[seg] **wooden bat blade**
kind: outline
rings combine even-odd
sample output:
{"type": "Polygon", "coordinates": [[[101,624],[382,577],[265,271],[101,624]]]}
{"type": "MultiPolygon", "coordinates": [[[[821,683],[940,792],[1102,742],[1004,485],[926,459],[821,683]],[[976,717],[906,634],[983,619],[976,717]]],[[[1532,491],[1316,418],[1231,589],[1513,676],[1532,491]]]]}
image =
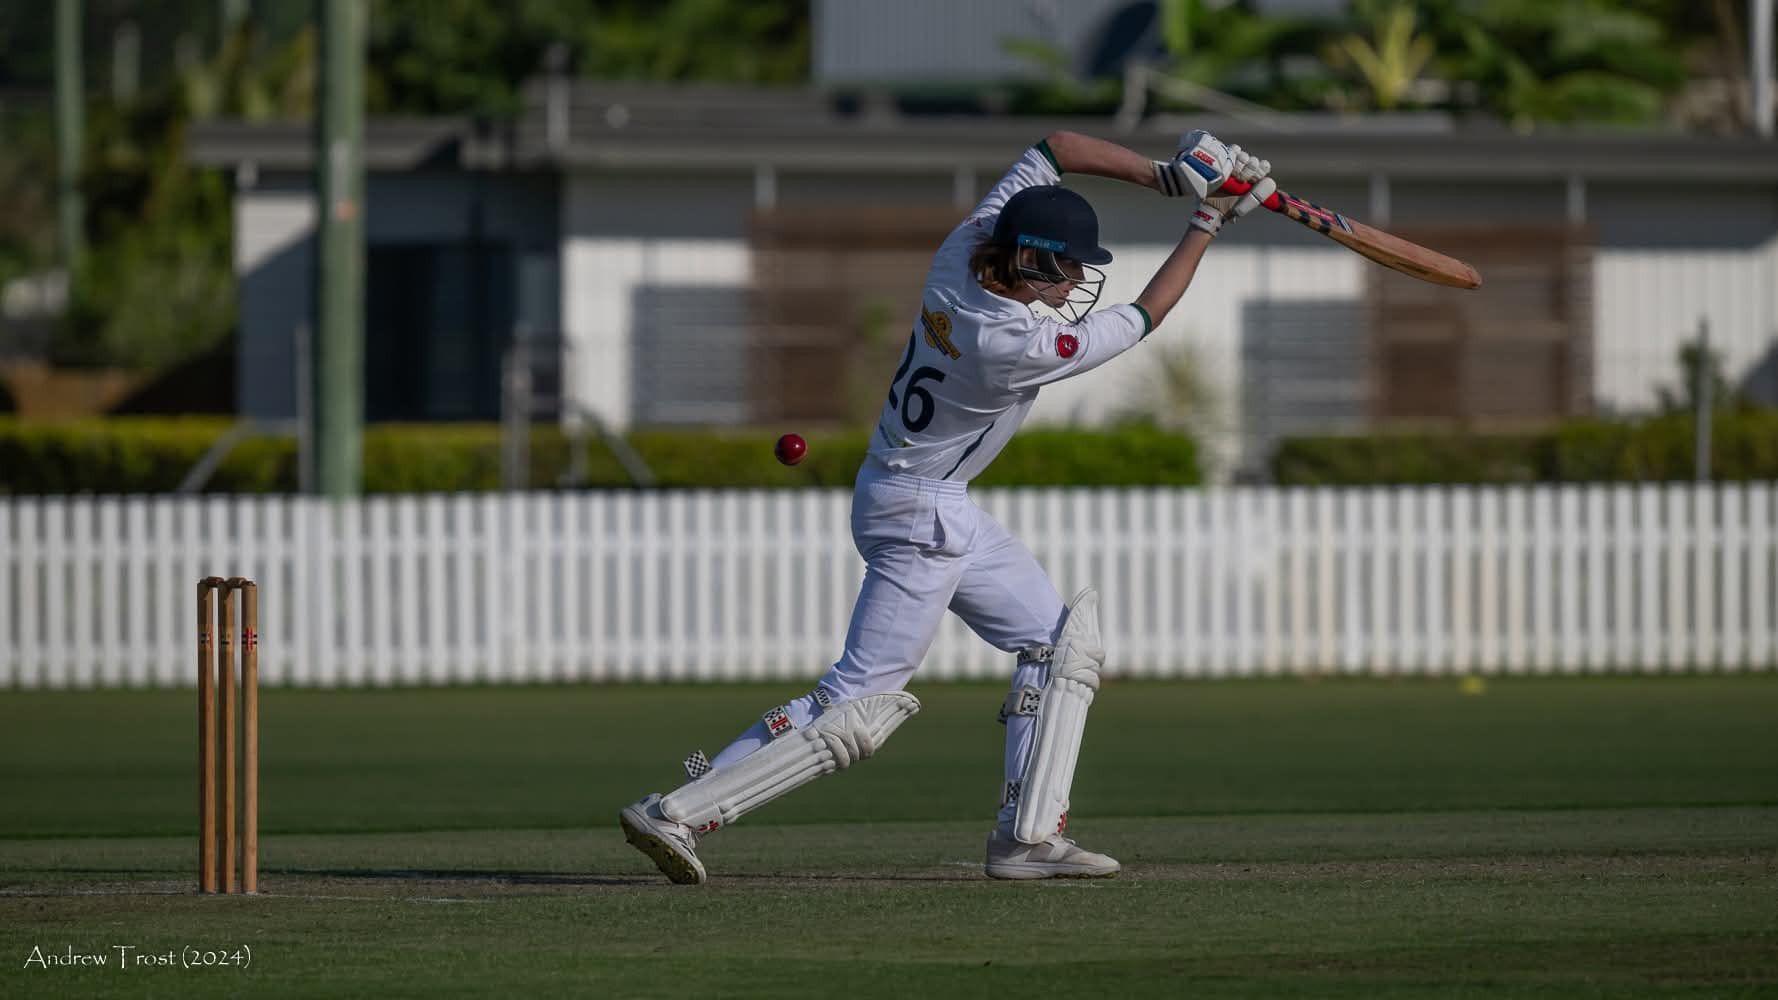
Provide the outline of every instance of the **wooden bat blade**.
{"type": "Polygon", "coordinates": [[[1480,287],[1482,279],[1471,265],[1402,238],[1321,208],[1294,196],[1280,193],[1281,213],[1382,265],[1424,281],[1457,288],[1472,289],[1480,287]]]}
{"type": "MultiPolygon", "coordinates": [[[[1263,205],[1313,230],[1384,266],[1424,281],[1456,288],[1475,289],[1481,286],[1480,274],[1467,263],[1356,221],[1280,190],[1269,196],[1263,205]]],[[[1252,186],[1231,178],[1219,190],[1235,194],[1243,193],[1252,186]]]]}

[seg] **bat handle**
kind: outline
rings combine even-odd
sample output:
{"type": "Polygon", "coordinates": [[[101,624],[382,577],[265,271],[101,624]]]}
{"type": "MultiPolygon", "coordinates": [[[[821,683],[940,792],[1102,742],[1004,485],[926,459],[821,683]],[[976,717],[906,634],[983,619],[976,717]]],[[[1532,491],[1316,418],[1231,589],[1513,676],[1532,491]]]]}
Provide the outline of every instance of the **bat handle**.
{"type": "MultiPolygon", "coordinates": [[[[1251,190],[1253,184],[1231,177],[1218,188],[1218,193],[1243,194],[1251,190]]],[[[1283,205],[1282,192],[1274,191],[1263,203],[1264,207],[1273,211],[1281,211],[1283,205]]]]}

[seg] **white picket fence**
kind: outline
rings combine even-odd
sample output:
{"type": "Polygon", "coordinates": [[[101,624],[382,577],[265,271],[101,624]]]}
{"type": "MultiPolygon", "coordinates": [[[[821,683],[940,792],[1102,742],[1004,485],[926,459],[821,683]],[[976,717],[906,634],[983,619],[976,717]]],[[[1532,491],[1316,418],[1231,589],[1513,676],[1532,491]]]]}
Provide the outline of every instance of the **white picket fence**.
{"type": "MultiPolygon", "coordinates": [[[[261,676],[270,684],[365,685],[485,682],[815,679],[837,653],[863,568],[848,537],[847,491],[431,495],[342,502],[290,497],[0,497],[0,688],[189,685],[195,676],[196,582],[205,575],[248,576],[261,586],[261,676]]],[[[1087,582],[1099,585],[1113,671],[1126,676],[1243,676],[1332,672],[1379,674],[1773,669],[1778,653],[1778,489],[1772,485],[1378,489],[1043,489],[980,491],[976,499],[1030,545],[1066,595],[1087,582]]],[[[949,618],[921,672],[927,678],[1004,677],[1011,663],[949,618]]]]}

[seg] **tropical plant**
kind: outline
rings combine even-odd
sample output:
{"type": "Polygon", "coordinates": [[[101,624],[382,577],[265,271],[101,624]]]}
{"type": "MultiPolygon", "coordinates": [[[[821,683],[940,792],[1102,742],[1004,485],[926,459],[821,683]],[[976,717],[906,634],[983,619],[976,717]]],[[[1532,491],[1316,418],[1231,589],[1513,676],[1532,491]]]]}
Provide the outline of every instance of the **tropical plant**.
{"type": "Polygon", "coordinates": [[[220,174],[191,168],[185,158],[186,123],[180,114],[164,107],[158,113],[125,115],[110,109],[93,117],[89,141],[98,153],[87,184],[89,246],[72,280],[69,311],[51,345],[51,359],[63,364],[155,368],[185,359],[223,340],[234,323],[235,303],[230,246],[230,191],[220,174]]]}
{"type": "Polygon", "coordinates": [[[377,0],[372,7],[368,41],[367,102],[376,113],[508,114],[518,109],[523,81],[543,71],[546,61],[559,53],[567,68],[581,77],[661,81],[695,80],[763,84],[792,84],[807,80],[809,61],[809,0],[500,0],[377,0]]]}
{"type": "Polygon", "coordinates": [[[1751,408],[1753,404],[1748,395],[1732,385],[1725,373],[1724,360],[1720,352],[1709,347],[1701,337],[1693,337],[1680,345],[1676,353],[1678,376],[1673,385],[1657,385],[1658,412],[1663,414],[1696,413],[1707,399],[1712,410],[1751,408]]]}
{"type": "Polygon", "coordinates": [[[228,34],[215,57],[188,68],[180,77],[180,96],[185,114],[194,119],[229,117],[253,121],[309,119],[313,116],[317,84],[317,33],[313,24],[302,25],[288,38],[274,43],[250,22],[244,22],[228,34]]]}
{"type": "Polygon", "coordinates": [[[1647,12],[1608,0],[1430,0],[1419,5],[1431,32],[1438,40],[1440,74],[1472,83],[1466,91],[1477,108],[1494,113],[1525,130],[1541,122],[1645,123],[1659,117],[1665,100],[1686,79],[1683,58],[1670,43],[1661,21],[1647,12]]]}
{"type": "Polygon", "coordinates": [[[1326,47],[1327,60],[1333,67],[1355,71],[1365,87],[1371,106],[1383,110],[1394,110],[1409,99],[1411,90],[1435,54],[1437,46],[1432,36],[1418,32],[1415,6],[1402,0],[1366,0],[1358,5],[1359,15],[1369,28],[1370,34],[1351,33],[1338,37],[1326,47]]]}
{"type": "Polygon", "coordinates": [[[1238,3],[1209,3],[1204,0],[1161,0],[1160,9],[1162,39],[1168,56],[1167,71],[1173,76],[1206,86],[1235,89],[1242,83],[1237,77],[1244,72],[1253,84],[1273,77],[1271,69],[1284,48],[1283,43],[1299,26],[1299,22],[1289,17],[1257,15],[1238,3]]]}

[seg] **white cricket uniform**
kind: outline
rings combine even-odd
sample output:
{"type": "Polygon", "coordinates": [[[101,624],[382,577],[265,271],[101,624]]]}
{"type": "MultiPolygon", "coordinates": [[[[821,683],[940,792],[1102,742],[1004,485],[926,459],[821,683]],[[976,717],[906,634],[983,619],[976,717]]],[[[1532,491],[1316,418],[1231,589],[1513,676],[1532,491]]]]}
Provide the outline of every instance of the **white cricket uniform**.
{"type": "MultiPolygon", "coordinates": [[[[1096,310],[1072,326],[982,288],[967,269],[972,248],[989,237],[1001,208],[1013,194],[1030,186],[1060,183],[1059,173],[1042,144],[1028,151],[940,246],[926,280],[921,306],[856,483],[850,524],[855,544],[867,567],[841,656],[819,683],[835,703],[904,688],[922,661],[947,610],[957,613],[981,638],[1007,653],[1045,646],[1056,640],[1067,607],[1037,559],[1005,527],[969,500],[966,483],[991,463],[1024,420],[1043,385],[1090,371],[1139,343],[1150,329],[1149,317],[1135,304],[1096,310]]],[[[1034,730],[1034,717],[1014,715],[1008,720],[1006,779],[1018,781],[1034,730]]],[[[764,723],[758,723],[712,761],[720,769],[770,741],[764,723]]],[[[816,697],[809,694],[784,706],[794,726],[805,727],[818,713],[816,697]]],[[[1048,671],[1042,663],[1019,661],[1012,686],[1042,687],[1048,671]]],[[[1002,806],[1002,823],[1011,823],[1012,806],[1002,806]]]]}

